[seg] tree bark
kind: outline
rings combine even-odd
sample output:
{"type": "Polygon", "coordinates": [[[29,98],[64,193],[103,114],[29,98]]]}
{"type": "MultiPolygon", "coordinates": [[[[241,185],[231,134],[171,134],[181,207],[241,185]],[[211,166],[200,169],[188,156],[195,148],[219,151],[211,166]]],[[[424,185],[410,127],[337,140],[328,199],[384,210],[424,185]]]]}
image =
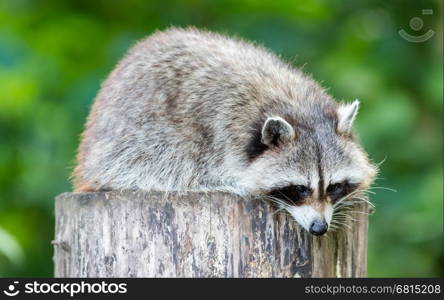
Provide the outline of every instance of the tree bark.
{"type": "Polygon", "coordinates": [[[328,232],[326,236],[317,237],[311,236],[283,212],[278,212],[268,203],[262,200],[246,199],[223,193],[208,193],[168,194],[155,192],[149,193],[127,191],[123,192],[79,193],[64,193],[56,198],[56,230],[54,246],[55,277],[365,277],[367,266],[367,237],[368,221],[366,204],[355,207],[356,212],[350,215],[356,220],[337,232],[328,232]]]}

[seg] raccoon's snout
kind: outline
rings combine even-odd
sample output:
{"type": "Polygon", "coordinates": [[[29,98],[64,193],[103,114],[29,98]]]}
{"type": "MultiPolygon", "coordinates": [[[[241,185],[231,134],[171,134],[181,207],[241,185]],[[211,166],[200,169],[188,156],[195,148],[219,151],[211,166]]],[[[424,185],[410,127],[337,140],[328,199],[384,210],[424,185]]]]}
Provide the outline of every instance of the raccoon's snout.
{"type": "Polygon", "coordinates": [[[311,234],[319,236],[322,235],[327,232],[328,226],[327,222],[324,220],[315,219],[317,220],[313,221],[311,225],[310,226],[309,231],[311,234]]]}

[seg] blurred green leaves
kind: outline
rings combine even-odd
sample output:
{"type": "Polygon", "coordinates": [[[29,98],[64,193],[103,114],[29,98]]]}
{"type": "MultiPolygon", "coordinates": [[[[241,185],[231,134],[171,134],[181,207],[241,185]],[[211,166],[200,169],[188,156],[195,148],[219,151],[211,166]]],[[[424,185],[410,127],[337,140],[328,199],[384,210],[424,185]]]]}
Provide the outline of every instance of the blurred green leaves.
{"type": "MultiPolygon", "coordinates": [[[[5,264],[8,263],[18,268],[22,266],[24,262],[24,257],[22,248],[20,246],[14,238],[14,237],[0,227],[0,262],[2,261],[2,257],[6,259],[5,264]]],[[[7,274],[2,274],[0,271],[0,276],[7,276],[7,274]]]]}
{"type": "Polygon", "coordinates": [[[362,102],[356,130],[374,162],[383,162],[376,186],[395,188],[397,192],[374,188],[377,212],[370,217],[369,276],[443,276],[443,122],[443,78],[442,1],[324,0],[294,1],[255,0],[176,0],[168,1],[150,0],[106,1],[0,0],[0,276],[52,276],[53,201],[55,195],[70,190],[69,178],[80,134],[91,103],[103,80],[127,49],[138,40],[153,32],[167,27],[192,25],[257,41],[276,52],[314,77],[338,100],[349,101],[358,98],[362,102]],[[402,28],[413,34],[408,25],[411,17],[423,17],[425,29],[438,31],[431,40],[418,44],[408,43],[396,33],[402,28]],[[421,16],[421,9],[433,9],[433,16],[421,16]]]}

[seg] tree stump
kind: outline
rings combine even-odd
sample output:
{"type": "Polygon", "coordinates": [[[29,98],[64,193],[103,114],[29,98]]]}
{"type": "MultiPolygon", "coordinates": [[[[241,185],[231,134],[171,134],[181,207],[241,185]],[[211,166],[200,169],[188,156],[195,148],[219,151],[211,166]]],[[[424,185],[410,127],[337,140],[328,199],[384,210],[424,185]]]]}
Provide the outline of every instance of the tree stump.
{"type": "MultiPolygon", "coordinates": [[[[246,199],[223,193],[190,193],[186,194],[124,191],[125,192],[65,193],[56,198],[56,228],[54,250],[55,276],[60,277],[365,277],[367,266],[367,239],[368,219],[365,213],[356,212],[351,215],[356,221],[338,232],[330,232],[320,237],[311,236],[283,212],[278,212],[267,202],[257,199],[246,199]]],[[[367,205],[360,205],[354,210],[367,211],[367,205]]]]}

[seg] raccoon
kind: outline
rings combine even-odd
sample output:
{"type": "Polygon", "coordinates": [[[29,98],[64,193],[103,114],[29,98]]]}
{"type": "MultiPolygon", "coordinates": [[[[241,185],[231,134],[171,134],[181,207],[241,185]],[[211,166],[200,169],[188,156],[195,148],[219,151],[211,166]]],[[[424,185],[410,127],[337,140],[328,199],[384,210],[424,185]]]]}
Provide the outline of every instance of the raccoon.
{"type": "Polygon", "coordinates": [[[337,103],[313,80],[262,47],[242,40],[192,28],[182,29],[172,28],[162,32],[157,32],[133,46],[104,82],[95,100],[82,136],[73,177],[75,191],[90,191],[131,189],[169,191],[221,191],[243,196],[257,196],[269,199],[289,212],[300,225],[314,235],[322,235],[327,231],[332,220],[335,205],[370,187],[377,169],[370,161],[354,135],[352,128],[360,102],[337,103]]]}

